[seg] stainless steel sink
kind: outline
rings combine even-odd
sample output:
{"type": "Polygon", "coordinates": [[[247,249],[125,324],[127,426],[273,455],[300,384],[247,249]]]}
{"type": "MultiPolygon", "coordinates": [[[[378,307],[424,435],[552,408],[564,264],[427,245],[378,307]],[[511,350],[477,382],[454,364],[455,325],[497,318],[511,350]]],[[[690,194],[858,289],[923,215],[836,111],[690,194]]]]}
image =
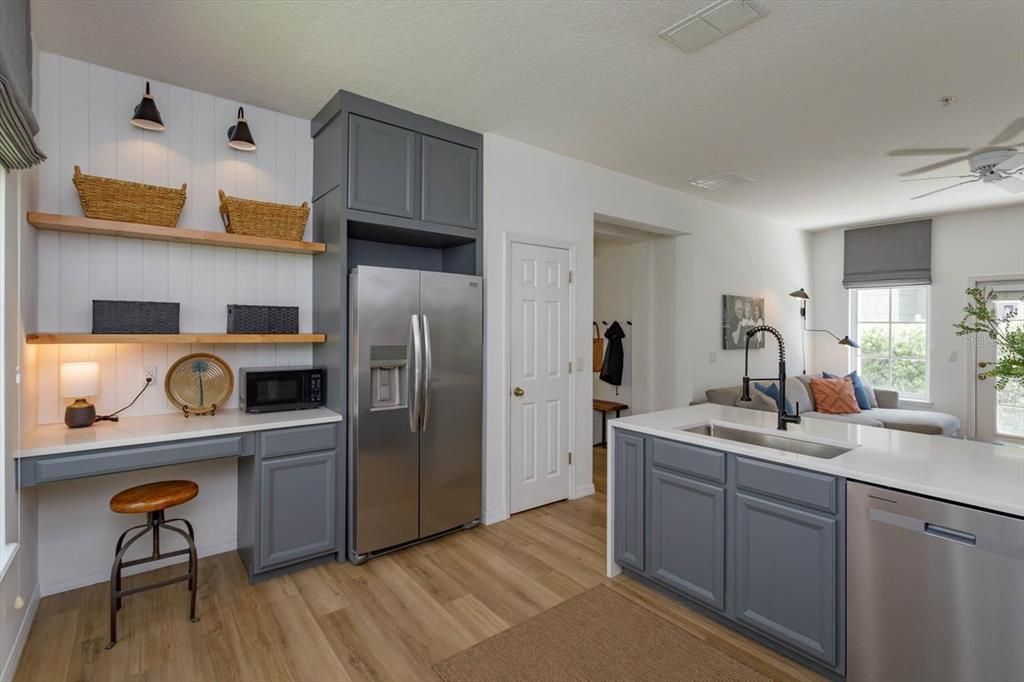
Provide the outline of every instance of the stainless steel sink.
{"type": "Polygon", "coordinates": [[[832,459],[853,449],[778,435],[733,428],[723,425],[712,423],[706,423],[680,429],[684,431],[712,437],[790,452],[825,459],[832,459]]]}

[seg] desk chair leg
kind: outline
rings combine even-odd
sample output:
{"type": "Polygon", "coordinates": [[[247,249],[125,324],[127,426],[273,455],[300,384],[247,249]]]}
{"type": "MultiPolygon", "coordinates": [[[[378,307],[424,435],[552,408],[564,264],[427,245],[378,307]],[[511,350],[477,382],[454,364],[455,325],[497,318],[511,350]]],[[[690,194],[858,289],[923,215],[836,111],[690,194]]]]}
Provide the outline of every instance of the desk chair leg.
{"type": "MultiPolygon", "coordinates": [[[[193,526],[187,519],[181,518],[176,518],[165,521],[165,523],[181,522],[187,529],[189,537],[192,541],[191,545],[194,545],[195,536],[193,526]]],[[[195,577],[189,580],[189,590],[193,590],[195,586],[195,577]]],[[[194,575],[198,572],[192,570],[191,561],[193,560],[190,558],[190,575],[194,575]]],[[[190,557],[192,552],[190,547],[190,557]]]]}
{"type": "MultiPolygon", "coordinates": [[[[200,621],[196,616],[196,606],[198,586],[198,560],[196,547],[192,535],[174,526],[169,525],[165,525],[164,528],[179,534],[185,539],[189,549],[189,569],[188,578],[190,594],[190,620],[194,623],[200,621]]],[[[186,523],[191,532],[191,524],[186,523]]]]}
{"type": "Polygon", "coordinates": [[[118,542],[118,549],[112,569],[111,578],[110,603],[110,640],[106,647],[108,649],[112,648],[117,642],[117,613],[120,608],[122,591],[121,586],[121,570],[124,557],[128,549],[138,540],[151,530],[150,524],[146,524],[141,530],[122,545],[123,538],[131,529],[123,534],[118,542]]]}

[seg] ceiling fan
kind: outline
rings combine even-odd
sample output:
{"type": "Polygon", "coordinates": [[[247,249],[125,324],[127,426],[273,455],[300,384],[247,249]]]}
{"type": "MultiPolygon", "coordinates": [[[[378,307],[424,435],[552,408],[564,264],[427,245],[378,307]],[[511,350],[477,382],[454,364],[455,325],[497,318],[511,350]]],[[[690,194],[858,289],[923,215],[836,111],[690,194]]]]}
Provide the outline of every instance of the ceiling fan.
{"type": "Polygon", "coordinates": [[[903,180],[903,182],[959,178],[960,182],[911,198],[918,199],[959,186],[976,182],[996,183],[1000,188],[1012,193],[1024,193],[1024,154],[1014,148],[1024,146],[1024,142],[1005,144],[1024,131],[1024,117],[1019,117],[991,140],[988,146],[976,149],[962,148],[934,148],[900,149],[890,151],[888,156],[913,156],[954,155],[950,158],[901,173],[902,176],[915,176],[967,160],[970,168],[970,175],[943,176],[903,180]]]}
{"type": "Polygon", "coordinates": [[[962,181],[910,198],[918,199],[954,188],[959,186],[976,182],[996,183],[998,187],[1014,194],[1024,193],[1024,153],[1011,149],[1004,149],[992,151],[981,152],[968,157],[971,175],[963,175],[905,179],[900,182],[914,182],[944,179],[959,179],[962,181]]]}

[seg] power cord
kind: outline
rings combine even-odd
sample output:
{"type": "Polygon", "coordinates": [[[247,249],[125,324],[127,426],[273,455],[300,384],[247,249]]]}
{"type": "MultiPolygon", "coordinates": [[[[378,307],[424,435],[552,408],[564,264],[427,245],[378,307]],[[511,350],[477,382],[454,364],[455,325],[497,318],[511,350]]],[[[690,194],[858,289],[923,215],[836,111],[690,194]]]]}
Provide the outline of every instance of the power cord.
{"type": "Polygon", "coordinates": [[[95,422],[104,421],[118,422],[119,418],[117,415],[134,405],[151,384],[154,378],[147,376],[145,380],[145,384],[139,392],[129,404],[110,414],[111,415],[99,416],[95,418],[95,422]]]}

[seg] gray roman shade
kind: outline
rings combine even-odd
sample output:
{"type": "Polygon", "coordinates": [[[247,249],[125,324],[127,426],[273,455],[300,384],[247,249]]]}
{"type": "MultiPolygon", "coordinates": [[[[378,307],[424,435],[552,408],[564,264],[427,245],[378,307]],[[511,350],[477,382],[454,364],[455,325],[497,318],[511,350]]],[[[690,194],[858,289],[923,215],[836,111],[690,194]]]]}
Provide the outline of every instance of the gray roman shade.
{"type": "Polygon", "coordinates": [[[844,234],[844,274],[843,283],[846,288],[863,288],[920,285],[931,283],[931,219],[846,230],[844,234]]]}
{"type": "Polygon", "coordinates": [[[46,157],[36,145],[33,139],[39,128],[30,106],[32,92],[30,20],[28,0],[0,0],[0,165],[7,169],[24,169],[42,162],[46,157]]]}

